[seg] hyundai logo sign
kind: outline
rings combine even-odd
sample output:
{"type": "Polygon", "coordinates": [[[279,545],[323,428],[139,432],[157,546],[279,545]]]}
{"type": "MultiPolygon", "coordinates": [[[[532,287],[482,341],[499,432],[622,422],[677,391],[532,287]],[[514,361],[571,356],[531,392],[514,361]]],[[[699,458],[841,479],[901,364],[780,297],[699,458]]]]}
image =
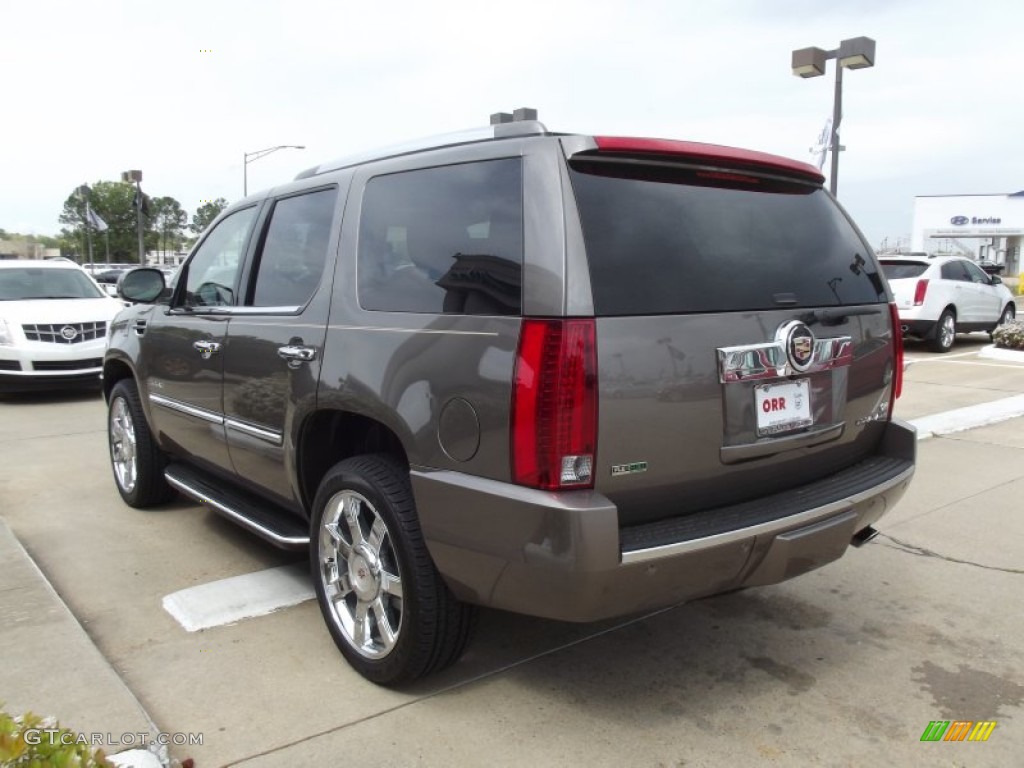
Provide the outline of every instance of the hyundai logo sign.
{"type": "Polygon", "coordinates": [[[971,217],[963,216],[955,216],[950,219],[950,224],[954,226],[975,225],[1001,225],[1001,218],[990,216],[983,217],[975,216],[971,217]]]}

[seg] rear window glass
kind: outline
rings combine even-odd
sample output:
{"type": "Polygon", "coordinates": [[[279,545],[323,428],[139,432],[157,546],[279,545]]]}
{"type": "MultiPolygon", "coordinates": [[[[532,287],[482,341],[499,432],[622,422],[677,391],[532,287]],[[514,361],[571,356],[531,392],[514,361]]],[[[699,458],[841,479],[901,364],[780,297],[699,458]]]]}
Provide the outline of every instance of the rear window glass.
{"type": "Polygon", "coordinates": [[[926,263],[902,262],[896,262],[881,260],[881,267],[887,279],[891,280],[918,277],[926,271],[929,265],[926,263]]]}
{"type": "Polygon", "coordinates": [[[869,250],[837,206],[821,188],[735,173],[648,165],[577,160],[572,163],[571,177],[578,204],[591,274],[595,310],[598,315],[669,314],[876,303],[885,300],[884,285],[869,250]]]}

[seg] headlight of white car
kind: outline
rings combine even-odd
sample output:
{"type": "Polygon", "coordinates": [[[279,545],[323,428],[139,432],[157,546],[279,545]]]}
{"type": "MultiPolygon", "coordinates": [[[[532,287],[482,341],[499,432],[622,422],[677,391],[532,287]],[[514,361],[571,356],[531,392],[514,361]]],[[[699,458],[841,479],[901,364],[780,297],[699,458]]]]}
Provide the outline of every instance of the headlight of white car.
{"type": "Polygon", "coordinates": [[[11,331],[7,321],[0,317],[0,345],[8,346],[13,344],[13,339],[11,331]]]}

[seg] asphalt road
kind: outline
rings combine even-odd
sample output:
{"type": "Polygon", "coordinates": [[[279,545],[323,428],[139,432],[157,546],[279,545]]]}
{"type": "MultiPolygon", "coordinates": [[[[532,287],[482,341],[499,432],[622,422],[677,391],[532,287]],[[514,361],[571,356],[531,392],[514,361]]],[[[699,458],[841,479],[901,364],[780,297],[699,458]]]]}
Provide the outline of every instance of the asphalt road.
{"type": "MultiPolygon", "coordinates": [[[[0,513],[117,673],[163,731],[203,733],[202,746],[171,749],[176,758],[193,757],[198,768],[215,765],[502,766],[936,765],[1019,766],[1024,749],[1024,620],[1021,613],[1024,571],[1024,423],[1020,419],[921,441],[917,476],[904,500],[878,524],[883,535],[832,565],[785,584],[708,599],[624,621],[576,626],[485,610],[467,656],[447,672],[402,692],[376,688],[350,671],[331,642],[314,601],[199,632],[186,632],[161,606],[164,597],[181,589],[301,561],[264,544],[204,508],[182,501],[145,513],[123,506],[113,486],[106,451],[104,405],[96,396],[57,395],[0,399],[0,513]],[[933,720],[997,721],[985,743],[921,743],[922,733],[933,720]]],[[[978,359],[985,338],[961,339],[953,353],[944,357],[909,347],[905,391],[896,415],[907,419],[1024,394],[1024,365],[978,359]]],[[[57,712],[62,720],[74,723],[76,712],[57,712]]],[[[6,675],[0,666],[0,700],[6,675]]]]}

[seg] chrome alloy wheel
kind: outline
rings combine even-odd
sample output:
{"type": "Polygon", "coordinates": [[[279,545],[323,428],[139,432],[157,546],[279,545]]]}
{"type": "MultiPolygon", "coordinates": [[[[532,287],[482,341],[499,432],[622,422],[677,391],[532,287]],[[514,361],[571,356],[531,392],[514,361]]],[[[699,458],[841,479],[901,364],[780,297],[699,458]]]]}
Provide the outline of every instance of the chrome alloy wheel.
{"type": "Polygon", "coordinates": [[[137,456],[137,443],[134,423],[126,399],[119,397],[112,402],[109,420],[109,437],[112,463],[117,483],[124,492],[131,493],[135,488],[138,473],[137,456]]]}
{"type": "Polygon", "coordinates": [[[325,506],[319,538],[319,573],[330,608],[330,617],[353,649],[367,659],[379,659],[388,655],[394,648],[401,631],[403,612],[403,594],[401,576],[392,538],[383,519],[365,497],[351,490],[343,490],[331,497],[325,506]]]}
{"type": "Polygon", "coordinates": [[[950,348],[954,344],[956,327],[954,317],[948,313],[943,316],[939,331],[941,344],[943,348],[950,348]]]}

